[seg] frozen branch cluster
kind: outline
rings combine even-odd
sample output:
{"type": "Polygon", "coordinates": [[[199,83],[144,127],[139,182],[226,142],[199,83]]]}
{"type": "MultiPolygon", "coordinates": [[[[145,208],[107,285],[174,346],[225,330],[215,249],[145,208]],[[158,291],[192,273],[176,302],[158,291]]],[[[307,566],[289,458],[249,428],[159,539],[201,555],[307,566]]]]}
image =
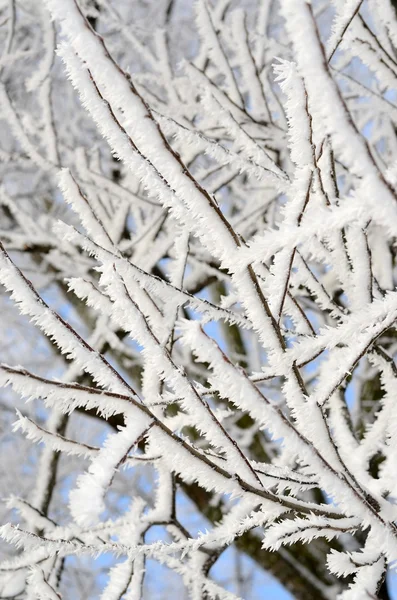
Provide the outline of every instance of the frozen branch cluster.
{"type": "Polygon", "coordinates": [[[63,378],[43,376],[19,366],[1,365],[0,381],[28,401],[39,399],[48,418],[19,411],[12,430],[43,444],[33,497],[9,497],[7,507],[18,512],[18,526],[8,523],[0,529],[1,537],[19,550],[0,565],[0,597],[59,598],[67,558],[111,554],[116,560],[100,599],[141,599],[149,557],[175,572],[192,600],[241,598],[212,577],[212,567],[228,547],[250,537],[291,566],[295,575],[279,576],[297,598],[377,598],[387,570],[397,561],[397,461],[395,239],[397,235],[397,20],[389,0],[314,2],[287,0],[250,5],[197,0],[194,13],[200,43],[191,59],[177,65],[167,24],[173,6],[169,3],[164,26],[145,40],[109,1],[45,0],[44,5],[1,2],[7,22],[0,67],[0,113],[8,132],[0,156],[5,174],[22,170],[34,202],[8,174],[0,191],[4,222],[0,252],[0,280],[18,307],[54,345],[57,356],[64,356],[63,378]],[[56,485],[59,453],[79,467],[68,498],[68,518],[57,520],[49,506],[56,485]],[[84,412],[114,425],[96,446],[67,432],[68,415],[84,412]],[[130,485],[126,510],[110,510],[111,489],[121,472],[130,479],[139,468],[156,482],[149,495],[130,485]],[[24,81],[32,109],[23,114],[18,94],[10,86],[10,66],[30,52],[33,66],[24,81]],[[209,524],[196,536],[180,521],[178,499],[183,492],[209,524]],[[39,61],[33,50],[21,49],[19,23],[33,18],[44,42],[39,61]],[[44,295],[49,284],[81,313],[80,327],[44,295]],[[320,24],[323,12],[333,9],[332,31],[324,37],[320,24]],[[314,568],[308,568],[297,544],[307,544],[314,568]],[[65,109],[53,89],[55,76],[65,91],[65,109]],[[146,535],[160,525],[168,533],[152,542],[146,535]]]}

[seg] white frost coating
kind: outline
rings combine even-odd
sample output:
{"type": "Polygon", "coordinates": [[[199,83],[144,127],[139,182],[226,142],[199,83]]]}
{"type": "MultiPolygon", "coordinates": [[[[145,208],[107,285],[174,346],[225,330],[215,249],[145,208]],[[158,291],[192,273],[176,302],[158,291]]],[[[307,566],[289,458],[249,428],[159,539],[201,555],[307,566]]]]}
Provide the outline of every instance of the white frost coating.
{"type": "Polygon", "coordinates": [[[241,73],[244,84],[244,91],[248,91],[250,95],[250,112],[254,115],[257,120],[264,119],[268,121],[270,118],[270,112],[260,75],[260,70],[255,62],[247,28],[247,14],[241,9],[236,9],[231,14],[231,29],[233,33],[236,44],[235,51],[237,55],[237,60],[240,65],[241,73]]]}
{"type": "Polygon", "coordinates": [[[328,59],[333,56],[339,44],[351,22],[364,0],[343,0],[343,2],[337,2],[337,12],[332,25],[332,33],[327,42],[327,55],[328,59]]]}
{"type": "Polygon", "coordinates": [[[59,452],[63,452],[66,454],[85,457],[87,458],[95,455],[97,450],[93,448],[78,443],[46,430],[39,426],[30,419],[24,416],[17,410],[18,419],[13,426],[13,431],[21,430],[29,440],[36,442],[43,442],[53,450],[59,452]]]}
{"type": "Polygon", "coordinates": [[[22,593],[25,588],[25,583],[26,575],[24,571],[20,572],[16,571],[16,572],[7,573],[3,573],[0,578],[0,593],[5,597],[9,597],[16,596],[22,593]]]}
{"type": "Polygon", "coordinates": [[[173,192],[159,174],[148,161],[135,150],[129,138],[113,119],[92,81],[87,70],[81,63],[69,46],[63,44],[58,49],[58,54],[64,62],[70,79],[73,85],[78,90],[83,105],[92,117],[102,135],[108,142],[115,156],[121,159],[131,171],[139,175],[150,191],[152,197],[160,196],[164,203],[168,197],[168,204],[174,197],[173,192]]]}
{"type": "Polygon", "coordinates": [[[113,248],[113,244],[98,217],[90,205],[88,200],[83,194],[77,183],[71,174],[69,169],[61,169],[59,176],[59,186],[65,199],[79,216],[82,224],[88,233],[92,236],[93,240],[108,250],[113,248]]]}
{"type": "MultiPolygon", "coordinates": [[[[356,509],[365,523],[371,524],[375,531],[382,531],[382,524],[378,520],[376,513],[370,511],[362,505],[350,487],[342,483],[335,460],[329,452],[326,456],[326,461],[315,448],[315,433],[319,431],[318,427],[325,425],[319,418],[319,412],[315,403],[308,403],[304,410],[300,408],[303,420],[305,415],[307,423],[310,419],[314,430],[309,432],[309,438],[313,442],[309,445],[307,440],[296,432],[255,388],[243,374],[235,369],[231,364],[227,368],[224,363],[224,359],[214,343],[201,332],[198,324],[186,322],[183,324],[184,340],[191,345],[200,360],[209,362],[216,378],[209,379],[224,398],[233,398],[234,402],[247,410],[278,438],[288,439],[290,451],[292,446],[302,462],[307,461],[319,475],[323,485],[343,509],[347,515],[354,517],[356,509]],[[227,371],[228,377],[224,379],[227,371]],[[220,368],[222,362],[224,366],[220,368]],[[317,415],[317,424],[315,419],[317,415]]],[[[397,544],[390,529],[390,536],[383,545],[394,555],[397,549],[397,544]]],[[[384,510],[388,510],[386,503],[383,503],[384,510]]],[[[299,422],[301,432],[303,424],[299,422]]]]}
{"type": "MultiPolygon", "coordinates": [[[[285,104],[286,115],[289,126],[288,135],[291,160],[296,164],[294,176],[289,192],[290,199],[283,212],[282,228],[299,226],[310,198],[315,158],[314,154],[313,135],[312,125],[310,117],[307,96],[302,80],[296,72],[296,68],[294,64],[284,60],[275,66],[276,80],[287,97],[285,104]]],[[[282,249],[274,258],[271,270],[273,277],[271,285],[272,300],[270,306],[272,312],[280,318],[281,316],[295,255],[295,247],[282,249]]]]}
{"type": "Polygon", "coordinates": [[[43,45],[46,51],[38,67],[25,82],[26,88],[29,92],[35,91],[39,86],[43,84],[45,80],[49,75],[49,73],[53,64],[54,57],[55,37],[55,31],[54,26],[49,17],[48,13],[43,6],[39,7],[39,8],[43,25],[43,45]]]}
{"type": "Polygon", "coordinates": [[[185,376],[181,369],[176,366],[169,353],[158,341],[144,317],[145,309],[135,295],[135,300],[131,301],[130,291],[127,284],[115,269],[111,268],[103,271],[101,282],[106,288],[113,302],[112,316],[119,325],[131,333],[133,337],[144,349],[143,354],[147,354],[159,377],[167,381],[177,396],[181,398],[181,405],[191,416],[198,429],[204,433],[210,443],[216,447],[223,448],[231,465],[251,483],[255,483],[257,478],[252,472],[238,447],[220,426],[206,402],[201,399],[190,382],[185,376]]]}
{"type": "Polygon", "coordinates": [[[28,588],[27,592],[33,595],[33,597],[39,600],[60,600],[61,596],[55,591],[45,578],[44,573],[40,567],[33,567],[29,575],[27,580],[28,584],[28,588]]]}
{"type": "Polygon", "coordinates": [[[6,90],[4,84],[0,84],[0,103],[2,110],[2,112],[7,119],[7,121],[12,129],[16,138],[24,150],[31,158],[34,163],[44,171],[48,171],[54,169],[54,165],[39,153],[34,144],[30,140],[19,119],[14,109],[6,90]]]}
{"type": "Polygon", "coordinates": [[[385,239],[385,233],[383,227],[372,226],[369,230],[367,238],[371,254],[372,266],[374,274],[382,289],[388,290],[392,290],[394,286],[393,279],[393,269],[392,260],[387,243],[385,239]]]}
{"type": "Polygon", "coordinates": [[[308,102],[307,96],[302,79],[297,72],[296,65],[292,62],[280,59],[273,67],[276,76],[276,80],[286,96],[286,100],[284,104],[289,127],[288,134],[291,160],[298,166],[302,167],[311,164],[313,160],[314,149],[311,141],[312,133],[307,104],[308,102]]]}
{"type": "MultiPolygon", "coordinates": [[[[338,348],[349,356],[359,355],[361,350],[379,335],[381,331],[387,329],[397,319],[397,292],[388,292],[384,298],[375,301],[351,315],[344,317],[342,322],[336,327],[325,327],[321,328],[316,338],[307,337],[300,340],[291,348],[286,350],[284,364],[285,368],[290,368],[294,362],[303,363],[313,360],[318,353],[327,350],[334,350],[338,345],[346,348],[338,348]],[[355,344],[351,346],[353,335],[355,344]]],[[[283,373],[281,364],[271,361],[279,374],[283,373]]],[[[339,369],[343,368],[341,363],[339,369]]]]}
{"type": "Polygon", "coordinates": [[[246,173],[254,178],[258,181],[265,180],[269,180],[279,192],[287,187],[285,180],[285,176],[280,177],[280,169],[266,157],[263,159],[263,153],[259,153],[257,148],[255,153],[257,156],[248,160],[240,156],[237,152],[226,148],[222,145],[207,138],[204,135],[183,127],[176,122],[159,115],[157,119],[165,133],[174,137],[179,143],[190,146],[197,151],[200,150],[209,156],[213,157],[217,162],[223,165],[230,165],[241,173],[246,173]],[[258,158],[258,163],[254,161],[258,158]]]}
{"type": "Polygon", "coordinates": [[[241,247],[238,252],[236,266],[243,268],[246,264],[260,259],[266,261],[276,252],[284,248],[292,248],[309,242],[314,238],[322,239],[327,237],[332,231],[341,229],[353,222],[362,227],[368,222],[368,215],[373,215],[374,221],[389,228],[391,224],[387,219],[388,215],[381,211],[376,212],[374,204],[370,204],[370,198],[364,197],[351,197],[349,202],[337,207],[318,207],[313,208],[309,205],[303,217],[300,226],[288,224],[281,224],[280,230],[271,229],[253,238],[246,247],[241,247]]]}
{"type": "MultiPolygon", "coordinates": [[[[109,581],[101,595],[100,600],[119,600],[122,595],[128,600],[140,600],[143,578],[145,570],[144,555],[142,552],[132,559],[128,558],[111,569],[110,574],[109,581]]],[[[127,514],[127,524],[121,529],[119,537],[120,541],[132,545],[140,542],[148,523],[148,518],[143,515],[143,511],[145,507],[144,502],[138,499],[133,502],[127,514]]]]}
{"type": "Polygon", "coordinates": [[[359,526],[359,521],[353,517],[349,519],[339,519],[335,521],[331,521],[323,517],[311,515],[306,519],[301,519],[297,518],[293,520],[287,519],[275,524],[271,525],[266,531],[263,542],[263,547],[269,550],[278,550],[283,545],[294,544],[298,542],[309,543],[314,539],[321,537],[328,539],[340,536],[341,532],[355,532],[359,526]]]}
{"type": "MultiPolygon", "coordinates": [[[[139,600],[149,558],[172,570],[192,599],[235,597],[210,580],[208,561],[246,535],[264,535],[264,547],[277,551],[274,570],[283,578],[282,561],[292,564],[301,586],[310,585],[323,598],[375,596],[384,570],[397,560],[396,455],[397,435],[395,341],[397,315],[395,239],[397,235],[396,168],[396,66],[392,47],[396,26],[390,3],[367,0],[358,14],[359,0],[336,0],[323,6],[301,0],[265,2],[245,15],[226,0],[200,3],[194,63],[177,66],[176,47],[193,48],[190,24],[178,21],[184,11],[171,2],[162,32],[149,31],[131,22],[132,31],[109,0],[98,0],[99,11],[79,0],[46,0],[56,23],[41,9],[13,12],[13,2],[8,2],[1,70],[7,84],[0,89],[5,132],[0,147],[0,170],[4,176],[0,199],[6,217],[2,233],[8,253],[0,247],[0,277],[21,309],[60,349],[53,366],[60,372],[64,358],[73,360],[60,381],[35,375],[19,367],[0,366],[0,382],[32,402],[13,427],[31,441],[43,443],[29,500],[4,498],[4,510],[16,511],[20,529],[7,524],[0,533],[19,550],[0,566],[0,595],[21,594],[30,567],[36,565],[25,592],[28,600],[60,592],[64,556],[110,554],[117,559],[100,600],[139,600]],[[337,539],[341,552],[330,555],[331,586],[318,573],[326,566],[317,561],[313,574],[284,545],[316,539],[337,539]],[[72,417],[64,436],[65,416],[78,409],[113,423],[126,422],[99,447],[80,442],[80,418],[72,417]],[[59,525],[56,518],[64,513],[63,472],[79,480],[70,497],[71,523],[59,525]],[[64,280],[83,305],[65,294],[60,310],[64,320],[40,296],[39,289],[48,292],[55,306],[64,280]],[[323,9],[328,16],[335,5],[336,17],[328,48],[334,58],[322,50],[323,9]],[[53,63],[54,30],[63,39],[59,51],[72,87],[53,63]],[[220,519],[192,530],[190,518],[216,514],[220,519]],[[28,51],[19,50],[22,31],[31,31],[36,31],[28,51]],[[356,578],[348,590],[336,580],[345,573],[356,578]],[[183,493],[196,498],[185,520],[183,493]],[[84,371],[94,379],[93,387],[70,382],[84,380],[84,371]],[[91,29],[83,14],[91,16],[103,39],[91,29]],[[125,71],[107,51],[107,45],[131,72],[125,71]],[[30,270],[34,287],[17,267],[30,270]],[[7,573],[22,573],[11,586],[7,573]],[[56,174],[61,166],[60,192],[56,191],[56,174]],[[13,81],[17,74],[31,91],[13,81]],[[43,422],[41,401],[49,413],[43,422]]],[[[35,371],[42,354],[30,355],[21,354],[35,371]]],[[[13,358],[28,338],[9,346],[13,358]]],[[[4,297],[5,318],[12,314],[4,297]]],[[[22,435],[13,440],[28,445],[22,435]]]]}
{"type": "MultiPolygon", "coordinates": [[[[224,218],[220,216],[211,199],[186,172],[183,166],[170,151],[166,145],[158,127],[146,105],[120,71],[115,67],[98,38],[91,32],[73,0],[62,5],[63,9],[53,0],[49,0],[48,5],[55,17],[62,22],[65,32],[77,53],[85,60],[99,86],[103,86],[108,101],[116,112],[123,108],[122,120],[125,128],[133,140],[139,151],[149,158],[155,167],[176,191],[176,195],[196,219],[195,230],[210,250],[214,251],[230,268],[234,263],[234,257],[237,243],[224,218]],[[114,74],[111,87],[104,74],[110,71],[114,74]],[[71,31],[78,32],[71,36],[71,31]]],[[[263,314],[263,307],[258,297],[250,274],[244,274],[236,280],[236,285],[243,288],[244,303],[250,320],[257,323],[257,329],[260,333],[263,344],[267,338],[277,340],[269,321],[269,317],[263,314]]]]}
{"type": "MultiPolygon", "coordinates": [[[[203,75],[194,70],[187,65],[186,67],[189,78],[191,78],[193,84],[204,85],[201,102],[205,111],[216,113],[219,123],[223,125],[233,141],[235,146],[253,161],[254,165],[257,164],[261,165],[271,173],[274,172],[280,176],[279,186],[283,185],[282,181],[284,180],[284,186],[288,181],[288,177],[272,159],[267,151],[255,139],[246,132],[243,126],[238,123],[242,118],[235,118],[236,107],[234,104],[230,106],[229,102],[220,94],[219,88],[213,88],[207,84],[207,80],[203,79],[203,75]]],[[[277,136],[277,132],[270,130],[269,135],[277,136]]]]}
{"type": "Polygon", "coordinates": [[[129,451],[150,423],[149,417],[142,416],[138,419],[128,419],[125,426],[118,433],[109,435],[98,454],[93,460],[87,472],[78,478],[77,487],[70,492],[69,504],[71,513],[77,524],[87,527],[98,522],[99,517],[105,508],[104,497],[114,475],[116,469],[126,457],[129,451]]]}
{"type": "Polygon", "coordinates": [[[363,230],[353,225],[345,229],[346,250],[348,254],[352,268],[351,281],[351,290],[349,296],[349,303],[352,311],[356,311],[370,304],[372,299],[372,282],[371,257],[366,236],[363,230]]]}
{"type": "MultiPolygon", "coordinates": [[[[203,300],[145,271],[123,257],[107,253],[100,247],[71,227],[60,222],[55,225],[55,231],[61,235],[67,240],[81,247],[98,258],[104,264],[109,263],[117,265],[117,269],[127,281],[136,280],[140,286],[151,295],[166,302],[178,302],[181,306],[186,303],[194,310],[203,314],[204,320],[215,320],[223,319],[232,323],[238,323],[240,327],[247,328],[251,327],[249,320],[241,314],[217,306],[207,300],[203,300]]],[[[106,297],[100,298],[92,284],[85,285],[83,280],[70,278],[68,282],[71,289],[81,298],[88,298],[95,308],[95,299],[100,303],[102,311],[108,303],[106,297]]]]}
{"type": "Polygon", "coordinates": [[[207,46],[211,59],[218,66],[220,71],[225,77],[226,83],[230,96],[231,100],[241,107],[242,102],[240,93],[236,83],[235,77],[229,63],[221,44],[219,37],[216,33],[214,25],[211,16],[209,7],[206,0],[198,0],[195,2],[196,16],[196,23],[204,44],[207,46]]]}
{"type": "Polygon", "coordinates": [[[373,194],[377,196],[377,201],[390,208],[393,213],[393,220],[395,226],[397,213],[396,202],[384,179],[379,174],[365,141],[360,135],[348,115],[345,105],[324,61],[323,51],[316,33],[315,27],[311,12],[304,0],[282,0],[281,5],[287,29],[295,50],[298,68],[304,80],[308,95],[311,100],[312,114],[317,116],[319,121],[323,123],[325,133],[330,135],[342,158],[357,176],[362,177],[366,180],[368,197],[373,194]],[[327,96],[327,102],[323,101],[327,96]]]}
{"type": "Polygon", "coordinates": [[[349,585],[349,589],[341,593],[338,597],[342,600],[359,600],[362,598],[372,598],[378,590],[378,586],[385,574],[385,560],[376,546],[376,541],[370,532],[365,546],[362,552],[340,552],[332,549],[327,558],[327,563],[330,570],[339,576],[345,576],[355,574],[354,581],[349,585]]]}
{"type": "Polygon", "coordinates": [[[378,590],[379,584],[382,580],[385,570],[384,558],[380,558],[372,565],[364,566],[359,569],[354,579],[354,583],[350,585],[350,589],[344,592],[339,595],[340,600],[360,600],[366,597],[370,599],[374,597],[374,595],[378,590]]]}
{"type": "MultiPolygon", "coordinates": [[[[205,228],[212,219],[214,212],[208,200],[192,180],[186,174],[183,167],[171,153],[165,144],[158,127],[146,105],[132,87],[123,74],[119,71],[106,53],[99,39],[88,27],[74,0],[67,0],[61,4],[54,0],[45,0],[53,16],[61,23],[64,32],[77,54],[86,64],[116,114],[123,108],[122,124],[141,154],[145,155],[174,190],[179,200],[186,204],[198,217],[198,230],[206,239],[208,236],[205,228]]],[[[235,244],[226,227],[220,220],[216,219],[213,223],[211,234],[213,248],[216,234],[218,251],[222,245],[222,256],[234,251],[235,244]]],[[[109,114],[106,120],[114,128],[109,114]]]]}
{"type": "Polygon", "coordinates": [[[359,34],[361,38],[357,39],[354,38],[345,42],[350,44],[353,51],[361,60],[376,76],[382,86],[390,87],[394,86],[396,74],[395,69],[395,65],[387,63],[389,62],[386,57],[379,57],[376,52],[369,43],[368,40],[361,40],[363,36],[359,34]]]}
{"type": "Polygon", "coordinates": [[[371,0],[371,4],[375,5],[378,16],[381,21],[386,27],[392,41],[395,47],[397,44],[397,34],[396,17],[395,6],[394,8],[389,0],[371,0]]]}
{"type": "MultiPolygon", "coordinates": [[[[109,581],[101,595],[101,600],[119,600],[122,594],[124,598],[130,597],[122,593],[130,587],[132,577],[136,573],[135,569],[136,569],[135,563],[140,562],[139,558],[134,560],[128,559],[121,562],[111,569],[109,581]]],[[[137,600],[139,600],[138,596],[137,600]]]]}
{"type": "MultiPolygon", "coordinates": [[[[182,325],[183,339],[194,351],[200,361],[209,361],[214,374],[210,379],[212,386],[219,391],[223,397],[233,399],[234,403],[248,411],[254,419],[258,420],[262,426],[270,430],[276,439],[288,437],[289,447],[293,446],[298,454],[300,453],[302,460],[310,460],[310,455],[313,459],[312,450],[296,433],[279,411],[265,398],[242,372],[234,367],[231,363],[227,363],[216,344],[201,331],[199,324],[184,322],[182,325]]],[[[313,407],[310,408],[313,417],[313,407]]]]}
{"type": "Polygon", "coordinates": [[[1,386],[11,385],[22,397],[27,399],[42,398],[48,407],[54,407],[67,414],[79,407],[86,406],[89,410],[95,408],[106,418],[114,414],[123,413],[127,415],[134,415],[137,409],[129,402],[129,396],[122,396],[89,388],[82,388],[56,381],[41,379],[26,371],[19,368],[12,368],[5,365],[0,365],[0,382],[1,386]]]}
{"type": "MultiPolygon", "coordinates": [[[[272,278],[271,287],[272,298],[270,303],[270,308],[274,314],[280,318],[284,304],[296,252],[296,248],[290,248],[288,247],[283,249],[275,255],[271,269],[272,278]]],[[[294,226],[295,223],[299,224],[310,198],[310,190],[312,182],[312,175],[311,166],[296,170],[295,180],[291,186],[290,192],[291,200],[286,208],[284,212],[283,227],[294,226]]]]}
{"type": "Polygon", "coordinates": [[[154,435],[151,429],[148,435],[149,447],[150,451],[162,454],[162,461],[168,468],[172,472],[183,476],[184,481],[189,482],[196,482],[205,489],[209,491],[213,490],[219,493],[224,493],[233,495],[237,497],[242,493],[239,485],[236,479],[228,479],[215,471],[208,465],[202,461],[192,460],[192,454],[181,445],[178,451],[178,459],[175,461],[175,445],[171,441],[161,430],[154,435]]]}
{"type": "Polygon", "coordinates": [[[48,556],[53,557],[57,555],[65,556],[67,555],[80,554],[95,557],[99,556],[103,552],[111,552],[117,557],[124,555],[129,556],[134,556],[134,550],[119,543],[107,542],[97,540],[96,544],[84,543],[74,540],[43,538],[10,524],[0,527],[0,537],[9,543],[13,543],[16,547],[34,551],[45,550],[48,556]]]}
{"type": "Polygon", "coordinates": [[[112,385],[113,390],[130,393],[131,389],[117,373],[113,370],[104,358],[95,351],[66,324],[54,311],[50,309],[38,295],[30,283],[15,266],[3,249],[0,249],[0,282],[11,292],[11,296],[17,304],[21,314],[28,315],[35,324],[44,331],[47,336],[56,343],[67,357],[73,359],[84,369],[91,373],[96,381],[101,385],[106,386],[112,385]]]}

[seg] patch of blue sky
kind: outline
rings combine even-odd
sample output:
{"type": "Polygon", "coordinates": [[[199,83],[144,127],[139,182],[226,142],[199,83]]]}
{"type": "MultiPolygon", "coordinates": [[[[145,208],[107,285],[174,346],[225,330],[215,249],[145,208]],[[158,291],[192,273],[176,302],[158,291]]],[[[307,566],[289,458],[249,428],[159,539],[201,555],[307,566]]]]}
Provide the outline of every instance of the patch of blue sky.
{"type": "Polygon", "coordinates": [[[395,570],[389,569],[387,575],[388,592],[389,594],[390,600],[397,600],[397,571],[395,570]]]}
{"type": "Polygon", "coordinates": [[[345,390],[345,395],[344,393],[346,403],[350,413],[353,411],[355,403],[357,402],[357,398],[359,389],[359,383],[356,377],[352,377],[348,383],[345,390]]]}
{"type": "Polygon", "coordinates": [[[396,104],[397,102],[397,89],[389,88],[384,92],[384,94],[383,95],[385,99],[391,102],[396,104]]]}
{"type": "Polygon", "coordinates": [[[188,600],[190,596],[185,588],[181,577],[174,571],[161,564],[157,561],[149,558],[146,562],[146,573],[143,590],[143,600],[164,600],[170,598],[175,598],[175,600],[188,600]]]}
{"type": "Polygon", "coordinates": [[[254,561],[247,556],[239,552],[233,547],[229,547],[222,554],[211,570],[211,577],[229,591],[247,600],[255,600],[262,598],[272,600],[293,600],[293,596],[275,579],[269,574],[258,568],[254,561]]]}

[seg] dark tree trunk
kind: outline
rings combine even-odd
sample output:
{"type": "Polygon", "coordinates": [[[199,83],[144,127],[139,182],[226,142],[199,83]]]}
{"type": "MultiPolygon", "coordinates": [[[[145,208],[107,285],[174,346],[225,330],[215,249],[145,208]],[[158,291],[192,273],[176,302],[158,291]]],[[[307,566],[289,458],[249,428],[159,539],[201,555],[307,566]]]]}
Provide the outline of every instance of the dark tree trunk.
{"type": "Polygon", "coordinates": [[[390,598],[388,590],[387,580],[385,578],[384,582],[383,582],[378,594],[378,599],[381,600],[390,600],[390,598]]]}

